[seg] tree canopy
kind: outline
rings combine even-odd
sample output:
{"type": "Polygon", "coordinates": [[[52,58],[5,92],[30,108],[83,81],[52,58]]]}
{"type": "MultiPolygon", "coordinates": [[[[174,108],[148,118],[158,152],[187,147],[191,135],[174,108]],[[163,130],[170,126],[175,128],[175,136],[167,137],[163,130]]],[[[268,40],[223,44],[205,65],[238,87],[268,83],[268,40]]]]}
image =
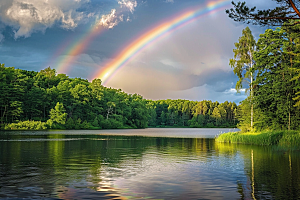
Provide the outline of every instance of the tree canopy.
{"type": "Polygon", "coordinates": [[[293,26],[288,26],[275,29],[277,30],[268,29],[261,35],[256,43],[256,48],[253,53],[253,57],[255,64],[250,71],[255,72],[256,75],[253,81],[253,95],[244,100],[239,107],[237,117],[239,121],[239,126],[244,130],[250,130],[252,116],[249,111],[250,107],[253,106],[254,120],[254,124],[253,125],[256,130],[272,129],[273,130],[297,130],[300,126],[300,108],[299,104],[300,86],[299,78],[300,60],[299,52],[300,53],[299,41],[300,35],[298,31],[300,24],[293,26]]]}
{"type": "Polygon", "coordinates": [[[299,8],[300,10],[300,0],[273,0],[279,5],[272,9],[257,10],[255,6],[251,8],[246,5],[246,2],[236,2],[238,3],[232,1],[233,8],[225,10],[229,17],[235,21],[249,24],[265,26],[272,26],[293,25],[299,23],[300,15],[299,8]],[[293,19],[293,23],[286,23],[293,19]]]}
{"type": "Polygon", "coordinates": [[[102,129],[125,128],[166,127],[235,127],[237,122],[235,115],[237,107],[235,103],[227,102],[221,103],[209,101],[170,100],[160,100],[154,101],[144,99],[141,95],[135,94],[128,94],[119,89],[108,88],[103,86],[100,79],[95,79],[91,82],[80,78],[70,78],[63,74],[56,74],[55,70],[49,67],[38,72],[16,69],[12,67],[5,67],[3,63],[0,67],[0,102],[0,112],[1,128],[10,130],[27,129],[102,129]]]}

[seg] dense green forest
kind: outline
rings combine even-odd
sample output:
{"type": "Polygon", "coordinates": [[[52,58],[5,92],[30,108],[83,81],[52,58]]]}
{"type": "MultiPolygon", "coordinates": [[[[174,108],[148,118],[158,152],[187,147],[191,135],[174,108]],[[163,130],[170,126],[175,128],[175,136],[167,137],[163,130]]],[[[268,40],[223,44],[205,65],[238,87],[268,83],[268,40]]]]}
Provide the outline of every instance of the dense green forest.
{"type": "Polygon", "coordinates": [[[100,79],[95,79],[91,82],[80,78],[70,78],[64,74],[56,74],[55,70],[49,67],[38,72],[16,69],[13,67],[6,67],[1,63],[0,70],[0,101],[1,129],[11,130],[30,129],[40,130],[43,129],[101,129],[124,128],[168,127],[235,127],[237,123],[236,115],[237,113],[237,104],[229,102],[220,103],[209,101],[169,100],[160,100],[156,101],[144,99],[141,95],[135,94],[128,94],[118,89],[107,88],[102,85],[100,79]]]}
{"type": "Polygon", "coordinates": [[[265,130],[298,130],[300,125],[300,24],[273,29],[267,29],[256,41],[248,27],[243,30],[242,35],[235,44],[234,57],[229,61],[233,71],[239,78],[235,89],[239,90],[244,87],[249,96],[238,106],[231,102],[218,103],[207,100],[199,101],[179,100],[147,100],[137,94],[128,94],[119,89],[108,88],[103,86],[100,79],[96,79],[91,82],[80,78],[70,78],[64,74],[56,74],[55,70],[49,67],[39,72],[30,71],[6,67],[2,63],[0,69],[0,118],[1,129],[13,130],[22,129],[101,129],[124,128],[169,127],[236,127],[236,125],[244,131],[254,130],[258,131],[265,130]]]}
{"type": "Polygon", "coordinates": [[[234,58],[230,60],[230,64],[233,68],[235,73],[239,78],[236,87],[238,90],[243,87],[247,88],[248,98],[241,102],[239,106],[239,127],[244,131],[254,130],[258,131],[265,130],[299,130],[300,124],[300,61],[300,25],[291,22],[291,25],[287,24],[280,28],[272,29],[268,29],[255,41],[249,28],[244,29],[242,35],[237,43],[235,43],[236,49],[234,49],[234,58]]]}

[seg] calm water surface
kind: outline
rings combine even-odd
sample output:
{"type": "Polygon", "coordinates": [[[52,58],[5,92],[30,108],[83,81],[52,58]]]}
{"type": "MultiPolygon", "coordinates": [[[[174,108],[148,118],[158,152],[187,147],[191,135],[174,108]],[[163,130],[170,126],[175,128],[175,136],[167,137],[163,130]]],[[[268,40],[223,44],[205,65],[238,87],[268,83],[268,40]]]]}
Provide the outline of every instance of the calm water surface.
{"type": "Polygon", "coordinates": [[[0,132],[0,199],[140,199],[300,199],[300,152],[277,148],[245,145],[235,145],[214,143],[214,136],[230,129],[143,129],[145,130],[74,131],[0,132]]]}

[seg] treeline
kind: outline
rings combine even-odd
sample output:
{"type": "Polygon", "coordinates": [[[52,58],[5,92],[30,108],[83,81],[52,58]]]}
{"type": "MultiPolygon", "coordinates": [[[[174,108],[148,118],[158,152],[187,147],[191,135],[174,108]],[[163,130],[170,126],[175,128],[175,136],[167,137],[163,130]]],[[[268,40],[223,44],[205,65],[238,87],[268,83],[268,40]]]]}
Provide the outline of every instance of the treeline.
{"type": "Polygon", "coordinates": [[[0,64],[0,121],[1,129],[11,130],[30,129],[40,130],[41,129],[98,129],[131,128],[162,127],[235,127],[237,122],[236,118],[237,106],[235,103],[227,102],[222,103],[207,101],[200,102],[184,100],[164,100],[154,101],[144,99],[141,95],[135,94],[128,94],[118,89],[107,88],[102,85],[100,79],[95,79],[91,82],[80,78],[70,78],[64,74],[56,74],[55,70],[49,67],[38,72],[16,69],[13,67],[5,67],[4,64],[0,64]]]}
{"type": "Polygon", "coordinates": [[[237,121],[236,117],[237,113],[237,104],[226,101],[225,103],[214,102],[206,100],[198,102],[199,101],[179,100],[171,100],[169,99],[167,100],[148,101],[148,106],[152,108],[148,111],[150,111],[149,126],[156,127],[186,127],[184,126],[201,128],[205,127],[209,128],[218,127],[236,127],[237,121]]]}
{"type": "Polygon", "coordinates": [[[44,129],[48,128],[61,129],[83,129],[136,128],[144,128],[147,126],[148,118],[147,101],[139,95],[135,94],[131,95],[116,89],[107,88],[101,85],[101,79],[95,79],[91,82],[80,78],[70,78],[64,74],[56,74],[55,70],[50,68],[38,72],[15,69],[12,67],[5,67],[3,63],[0,68],[0,89],[0,111],[2,128],[9,129],[44,129]]]}
{"type": "Polygon", "coordinates": [[[234,71],[240,79],[236,86],[238,90],[244,81],[248,81],[249,94],[248,98],[241,103],[238,116],[240,122],[239,127],[245,131],[254,130],[299,130],[300,124],[300,33],[300,24],[295,25],[291,22],[294,25],[287,25],[274,30],[268,29],[261,35],[257,41],[254,40],[249,28],[244,29],[238,43],[235,43],[236,49],[234,49],[235,57],[230,62],[231,66],[234,67],[234,71]]]}

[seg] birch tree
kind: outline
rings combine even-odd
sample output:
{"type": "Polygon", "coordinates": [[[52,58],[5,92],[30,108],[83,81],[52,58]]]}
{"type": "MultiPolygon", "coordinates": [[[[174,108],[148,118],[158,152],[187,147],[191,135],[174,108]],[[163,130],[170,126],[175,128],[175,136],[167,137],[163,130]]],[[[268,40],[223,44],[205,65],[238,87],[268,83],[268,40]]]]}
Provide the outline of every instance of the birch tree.
{"type": "Polygon", "coordinates": [[[250,124],[251,130],[253,127],[253,100],[252,102],[253,96],[253,84],[254,74],[253,69],[255,62],[253,58],[254,54],[256,50],[256,42],[249,27],[246,27],[242,32],[242,36],[240,37],[238,42],[236,43],[235,44],[236,49],[233,49],[234,54],[234,58],[230,59],[229,65],[233,68],[233,72],[237,75],[239,79],[237,83],[236,84],[236,89],[238,93],[243,87],[243,85],[246,82],[249,88],[245,91],[247,92],[249,90],[250,97],[251,111],[251,117],[250,124]]]}

